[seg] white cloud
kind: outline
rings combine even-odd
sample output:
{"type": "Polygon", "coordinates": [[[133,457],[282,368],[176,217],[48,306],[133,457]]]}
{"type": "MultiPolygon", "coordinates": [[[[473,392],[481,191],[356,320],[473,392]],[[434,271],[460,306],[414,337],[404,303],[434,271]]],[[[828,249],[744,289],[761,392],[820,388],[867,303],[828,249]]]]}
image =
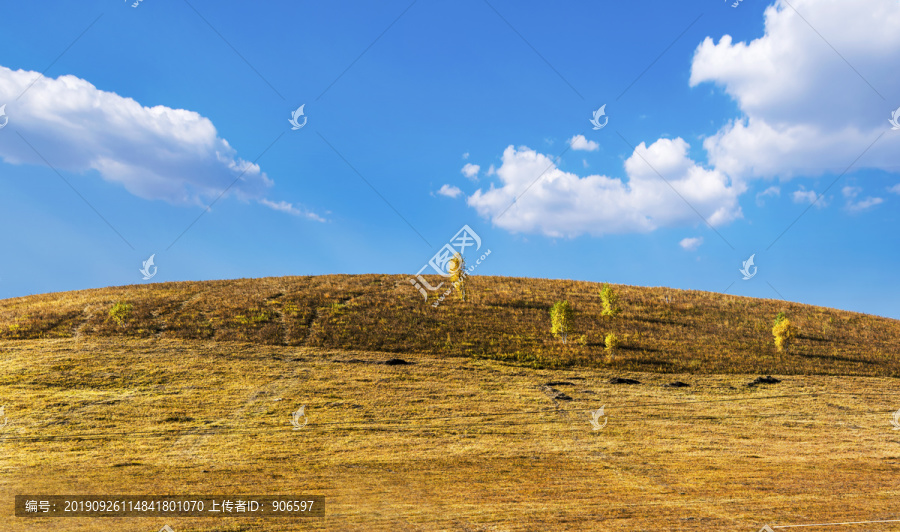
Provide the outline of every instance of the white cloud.
{"type": "MultiPolygon", "coordinates": [[[[777,0],[765,10],[765,34],[751,42],[735,42],[726,34],[717,43],[708,37],[695,49],[690,78],[692,88],[708,81],[719,86],[735,101],[741,114],[703,142],[709,169],[688,158],[685,141],[660,139],[646,148],[643,143],[627,160],[623,179],[594,175],[583,177],[559,169],[551,158],[528,148],[507,148],[497,175],[501,184],[468,197],[468,204],[499,226],[514,232],[537,232],[552,236],[633,232],[689,223],[698,216],[640,160],[643,153],[697,210],[715,226],[742,216],[737,197],[749,188],[749,180],[758,178],[787,180],[796,176],[815,177],[866,168],[900,173],[900,135],[890,135],[888,121],[893,108],[884,101],[888,95],[900,93],[900,78],[892,66],[900,63],[900,2],[894,0],[793,0],[777,0]],[[525,193],[535,178],[547,168],[547,174],[525,193]],[[514,199],[524,193],[512,207],[505,211],[514,199]]],[[[834,198],[821,197],[801,186],[790,194],[793,201],[825,208],[834,198]]],[[[856,210],[879,204],[880,197],[847,203],[856,210]]],[[[757,195],[759,205],[769,196],[780,196],[781,187],[770,187],[757,195]]],[[[582,135],[568,140],[572,146],[591,146],[582,135]]]]}
{"type": "Polygon", "coordinates": [[[258,200],[259,203],[272,209],[290,214],[296,216],[304,217],[316,221],[323,222],[326,220],[316,214],[296,207],[292,204],[285,201],[275,202],[263,198],[258,200]]]}
{"type": "Polygon", "coordinates": [[[578,135],[571,137],[568,142],[573,150],[590,151],[595,151],[599,150],[599,144],[594,141],[587,140],[584,135],[578,135]]]}
{"type": "Polygon", "coordinates": [[[862,190],[861,188],[857,187],[850,186],[846,186],[842,188],[842,195],[846,198],[855,198],[862,190]]]}
{"type": "MultiPolygon", "coordinates": [[[[724,35],[717,44],[707,37],[695,51],[690,80],[691,87],[706,82],[717,83],[736,101],[744,116],[730,123],[704,142],[710,163],[733,178],[815,176],[828,172],[841,173],[862,154],[878,136],[888,130],[891,110],[882,97],[900,93],[900,78],[892,66],[900,63],[900,3],[895,0],[791,0],[790,6],[783,0],[765,9],[765,36],[752,41],[733,43],[730,36],[724,35]]],[[[877,168],[895,172],[899,170],[897,154],[900,147],[900,136],[885,135],[856,163],[856,167],[877,168]]]]}
{"type": "Polygon", "coordinates": [[[847,202],[846,208],[851,212],[859,212],[870,208],[876,205],[883,203],[884,199],[877,197],[865,197],[867,198],[857,201],[851,200],[847,202]]]}
{"type": "Polygon", "coordinates": [[[469,158],[470,154],[469,152],[465,152],[462,156],[462,157],[464,160],[469,158]]]}
{"type": "Polygon", "coordinates": [[[439,194],[447,197],[454,198],[458,197],[462,192],[460,188],[446,184],[445,184],[436,192],[439,194]]]}
{"type": "Polygon", "coordinates": [[[801,185],[798,189],[792,193],[792,199],[794,203],[806,203],[813,204],[818,208],[822,208],[827,207],[828,203],[827,199],[824,196],[816,202],[818,195],[815,191],[805,189],[805,187],[801,185]]]}
{"type": "Polygon", "coordinates": [[[779,186],[771,186],[756,195],[756,202],[758,206],[764,206],[764,198],[770,196],[780,196],[781,191],[779,186]]]}
{"type": "Polygon", "coordinates": [[[699,248],[699,247],[703,242],[703,237],[692,237],[690,238],[685,238],[680,241],[679,244],[682,248],[688,251],[693,251],[699,248]]]}
{"type": "Polygon", "coordinates": [[[706,169],[693,162],[687,155],[688,145],[682,138],[659,140],[647,148],[642,142],[625,164],[626,180],[597,175],[582,177],[560,170],[551,158],[526,147],[515,148],[511,145],[504,151],[502,166],[496,170],[502,186],[476,191],[467,201],[482,216],[489,218],[498,226],[513,232],[540,233],[554,237],[584,234],[599,235],[617,233],[648,232],[660,227],[702,223],[694,208],[714,226],[722,225],[742,216],[737,197],[744,189],[730,184],[721,172],[706,169]],[[678,192],[673,191],[657,174],[657,170],[678,192]],[[520,194],[515,205],[506,210],[520,194]]]}
{"type": "Polygon", "coordinates": [[[856,202],[857,197],[862,191],[861,187],[849,186],[842,187],[842,194],[847,200],[846,207],[849,212],[859,212],[867,209],[879,204],[883,203],[884,199],[877,197],[867,197],[856,202]]]}
{"type": "Polygon", "coordinates": [[[899,194],[900,194],[900,182],[892,187],[888,188],[888,191],[892,193],[899,194]]]}
{"type": "Polygon", "coordinates": [[[818,195],[813,191],[807,191],[802,187],[793,193],[793,201],[796,203],[811,203],[815,202],[818,195]]]}
{"type": "Polygon", "coordinates": [[[105,181],[118,184],[136,196],[151,200],[162,200],[175,204],[205,204],[233,184],[227,193],[243,200],[255,200],[270,208],[319,220],[318,216],[298,209],[285,202],[275,202],[265,199],[265,191],[274,184],[257,165],[240,158],[226,140],[220,137],[211,121],[195,112],[161,106],[143,107],[136,100],[98,89],[87,81],[71,75],[50,79],[32,71],[13,70],[0,66],[0,102],[7,102],[8,128],[20,134],[28,143],[16,138],[0,143],[0,158],[11,164],[51,165],[60,170],[74,172],[96,171],[105,181]]]}
{"type": "Polygon", "coordinates": [[[481,166],[469,163],[468,163],[462,168],[461,172],[464,176],[474,181],[477,181],[477,176],[481,166]]]}
{"type": "Polygon", "coordinates": [[[496,175],[496,169],[494,165],[492,163],[486,173],[487,176],[492,176],[496,175]]]}

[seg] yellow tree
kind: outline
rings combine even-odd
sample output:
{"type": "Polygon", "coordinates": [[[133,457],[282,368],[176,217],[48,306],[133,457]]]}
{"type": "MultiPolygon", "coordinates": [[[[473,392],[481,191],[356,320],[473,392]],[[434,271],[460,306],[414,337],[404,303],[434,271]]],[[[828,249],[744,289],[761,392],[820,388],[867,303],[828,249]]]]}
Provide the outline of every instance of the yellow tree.
{"type": "Polygon", "coordinates": [[[782,311],[776,317],[772,331],[775,341],[776,348],[780,352],[788,350],[793,340],[799,334],[799,329],[790,322],[782,311]]]}
{"type": "Polygon", "coordinates": [[[619,297],[617,293],[608,285],[604,284],[600,292],[601,299],[603,307],[601,314],[603,316],[608,316],[613,317],[619,314],[621,310],[618,305],[619,297]]]}
{"type": "Polygon", "coordinates": [[[465,261],[461,254],[457,252],[450,260],[448,264],[448,270],[450,274],[450,280],[461,301],[466,301],[467,297],[466,288],[468,275],[466,271],[465,261]]]}
{"type": "Polygon", "coordinates": [[[610,357],[614,354],[616,350],[619,345],[619,341],[617,337],[614,333],[608,333],[605,338],[605,349],[610,357]]]}
{"type": "Polygon", "coordinates": [[[554,336],[558,337],[562,337],[563,343],[567,343],[567,335],[573,330],[574,311],[566,300],[555,302],[551,310],[551,331],[554,336]]]}

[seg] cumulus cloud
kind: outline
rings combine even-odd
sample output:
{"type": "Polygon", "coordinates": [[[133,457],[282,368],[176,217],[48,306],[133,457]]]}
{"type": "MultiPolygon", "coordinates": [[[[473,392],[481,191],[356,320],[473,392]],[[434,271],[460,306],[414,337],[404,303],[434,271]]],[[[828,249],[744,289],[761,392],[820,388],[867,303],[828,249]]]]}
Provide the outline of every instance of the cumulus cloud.
{"type": "Polygon", "coordinates": [[[0,66],[0,101],[7,102],[6,112],[9,117],[8,129],[17,131],[27,143],[17,136],[0,143],[0,156],[6,163],[44,165],[44,158],[56,169],[79,173],[95,171],[106,181],[120,185],[136,196],[151,200],[162,200],[175,204],[203,204],[216,197],[233,183],[227,193],[243,200],[255,200],[269,208],[317,220],[322,219],[287,202],[275,202],[265,198],[265,192],[274,184],[258,166],[241,158],[225,139],[219,137],[211,121],[195,112],[162,106],[144,107],[134,100],[98,89],[86,80],[70,75],[52,79],[33,71],[13,70],[0,66]]]}
{"type": "MultiPolygon", "coordinates": [[[[733,178],[815,176],[827,172],[840,173],[856,160],[879,135],[889,129],[888,118],[893,107],[882,98],[900,93],[900,79],[892,66],[900,63],[900,4],[895,0],[791,0],[791,7],[781,0],[765,10],[765,35],[750,42],[735,42],[726,34],[716,44],[709,36],[695,49],[690,78],[691,87],[706,82],[716,83],[735,100],[743,114],[704,142],[711,164],[733,178]]],[[[884,135],[855,166],[900,171],[900,136],[884,135]]]]}
{"type": "MultiPolygon", "coordinates": [[[[778,179],[783,182],[798,176],[808,178],[866,168],[900,173],[900,135],[892,135],[888,121],[897,103],[884,99],[900,93],[900,78],[892,66],[900,63],[900,3],[896,0],[777,0],[765,10],[764,36],[748,42],[735,42],[728,34],[715,41],[708,36],[695,50],[690,73],[690,85],[715,84],[734,100],[741,114],[702,142],[707,157],[703,167],[687,156],[687,144],[681,139],[656,141],[647,147],[642,143],[626,161],[624,178],[590,175],[583,177],[559,169],[551,158],[525,147],[507,148],[496,174],[499,184],[468,197],[468,204],[499,226],[514,232],[537,232],[552,236],[638,232],[688,223],[697,218],[690,205],[715,226],[742,216],[737,197],[750,188],[750,179],[778,179]],[[688,201],[681,200],[641,159],[645,156],[688,201]],[[546,174],[527,191],[532,181],[546,169],[546,174]]],[[[826,207],[834,197],[821,197],[801,186],[789,195],[794,202],[826,207]]],[[[873,207],[884,200],[870,197],[847,199],[850,211],[873,207]]],[[[577,135],[568,140],[573,149],[597,149],[583,135],[577,135]]],[[[767,197],[781,195],[781,186],[770,186],[755,196],[761,207],[767,197]]],[[[900,193],[900,184],[890,191],[900,193]]]]}
{"type": "Polygon", "coordinates": [[[682,248],[688,251],[693,251],[699,248],[699,247],[703,242],[703,237],[692,237],[690,238],[685,238],[680,241],[679,244],[682,248]]]}
{"type": "Polygon", "coordinates": [[[540,233],[553,237],[572,237],[582,234],[600,235],[651,231],[659,227],[703,223],[697,216],[698,212],[714,226],[723,225],[743,215],[736,199],[743,189],[730,183],[722,173],[699,166],[688,157],[688,145],[682,138],[659,140],[647,148],[642,142],[625,164],[626,180],[598,175],[582,177],[559,169],[551,158],[527,147],[508,147],[504,152],[501,166],[495,171],[501,186],[477,191],[466,200],[482,216],[490,219],[498,226],[513,232],[540,233]],[[675,189],[661,179],[656,172],[663,176],[675,189]]]}
{"type": "Polygon", "coordinates": [[[477,180],[477,176],[480,170],[480,166],[470,163],[468,163],[462,168],[461,173],[466,177],[473,180],[477,180]]]}
{"type": "Polygon", "coordinates": [[[568,141],[570,145],[573,150],[588,151],[597,151],[599,148],[599,144],[594,141],[587,140],[584,135],[579,134],[579,135],[574,136],[568,141]]]}
{"type": "Polygon", "coordinates": [[[446,184],[445,184],[436,192],[439,194],[447,197],[454,198],[458,197],[462,192],[460,188],[446,184]]]}

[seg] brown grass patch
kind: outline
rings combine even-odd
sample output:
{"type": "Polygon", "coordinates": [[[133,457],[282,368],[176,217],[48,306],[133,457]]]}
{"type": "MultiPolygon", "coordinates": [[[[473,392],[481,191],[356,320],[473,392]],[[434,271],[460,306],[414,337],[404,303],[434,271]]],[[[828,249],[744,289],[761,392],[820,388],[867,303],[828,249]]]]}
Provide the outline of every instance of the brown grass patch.
{"type": "Polygon", "coordinates": [[[167,521],[177,532],[331,530],[759,530],[763,524],[791,524],[897,518],[898,432],[891,430],[890,413],[897,408],[896,381],[888,378],[778,375],[783,383],[747,388],[753,375],[711,375],[628,373],[595,368],[529,369],[488,360],[468,360],[429,355],[404,355],[414,365],[379,365],[394,354],[215,342],[104,338],[95,340],[0,341],[0,400],[10,421],[0,435],[0,489],[1,493],[184,494],[313,493],[327,497],[326,518],[273,520],[194,518],[28,520],[11,517],[11,498],[3,503],[6,530],[51,531],[157,530],[167,521]],[[300,431],[291,430],[290,413],[304,404],[310,424],[300,431]],[[589,412],[604,405],[608,423],[600,432],[591,430],[589,412]],[[552,400],[544,386],[551,382],[573,400],[552,400]],[[640,385],[610,385],[611,376],[638,378],[640,385]],[[692,384],[676,390],[662,386],[676,379],[692,384]]]}

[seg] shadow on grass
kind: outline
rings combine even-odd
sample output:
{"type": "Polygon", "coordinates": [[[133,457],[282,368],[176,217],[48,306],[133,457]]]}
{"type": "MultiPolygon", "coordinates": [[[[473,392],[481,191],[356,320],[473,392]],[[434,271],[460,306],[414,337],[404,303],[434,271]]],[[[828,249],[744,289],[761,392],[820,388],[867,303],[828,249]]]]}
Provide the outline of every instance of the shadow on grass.
{"type": "Polygon", "coordinates": [[[642,357],[637,359],[620,360],[621,367],[618,369],[637,371],[649,371],[658,372],[661,370],[664,372],[682,372],[687,370],[683,364],[677,364],[672,361],[656,357],[642,357]]]}
{"type": "Polygon", "coordinates": [[[636,321],[652,323],[664,325],[671,325],[684,326],[688,324],[686,324],[675,320],[653,317],[642,317],[639,316],[631,318],[636,321]]]}
{"type": "Polygon", "coordinates": [[[522,309],[539,310],[549,312],[550,306],[547,304],[537,302],[533,302],[521,300],[516,300],[508,302],[491,302],[487,304],[490,306],[522,309]]]}
{"type": "Polygon", "coordinates": [[[792,353],[798,356],[805,358],[821,359],[839,362],[858,363],[873,365],[879,364],[875,361],[857,358],[853,358],[837,355],[824,355],[816,354],[796,353],[792,353]]]}
{"type": "Polygon", "coordinates": [[[622,345],[618,345],[617,349],[628,351],[640,352],[653,353],[657,353],[661,351],[655,348],[634,346],[622,345]]]}

